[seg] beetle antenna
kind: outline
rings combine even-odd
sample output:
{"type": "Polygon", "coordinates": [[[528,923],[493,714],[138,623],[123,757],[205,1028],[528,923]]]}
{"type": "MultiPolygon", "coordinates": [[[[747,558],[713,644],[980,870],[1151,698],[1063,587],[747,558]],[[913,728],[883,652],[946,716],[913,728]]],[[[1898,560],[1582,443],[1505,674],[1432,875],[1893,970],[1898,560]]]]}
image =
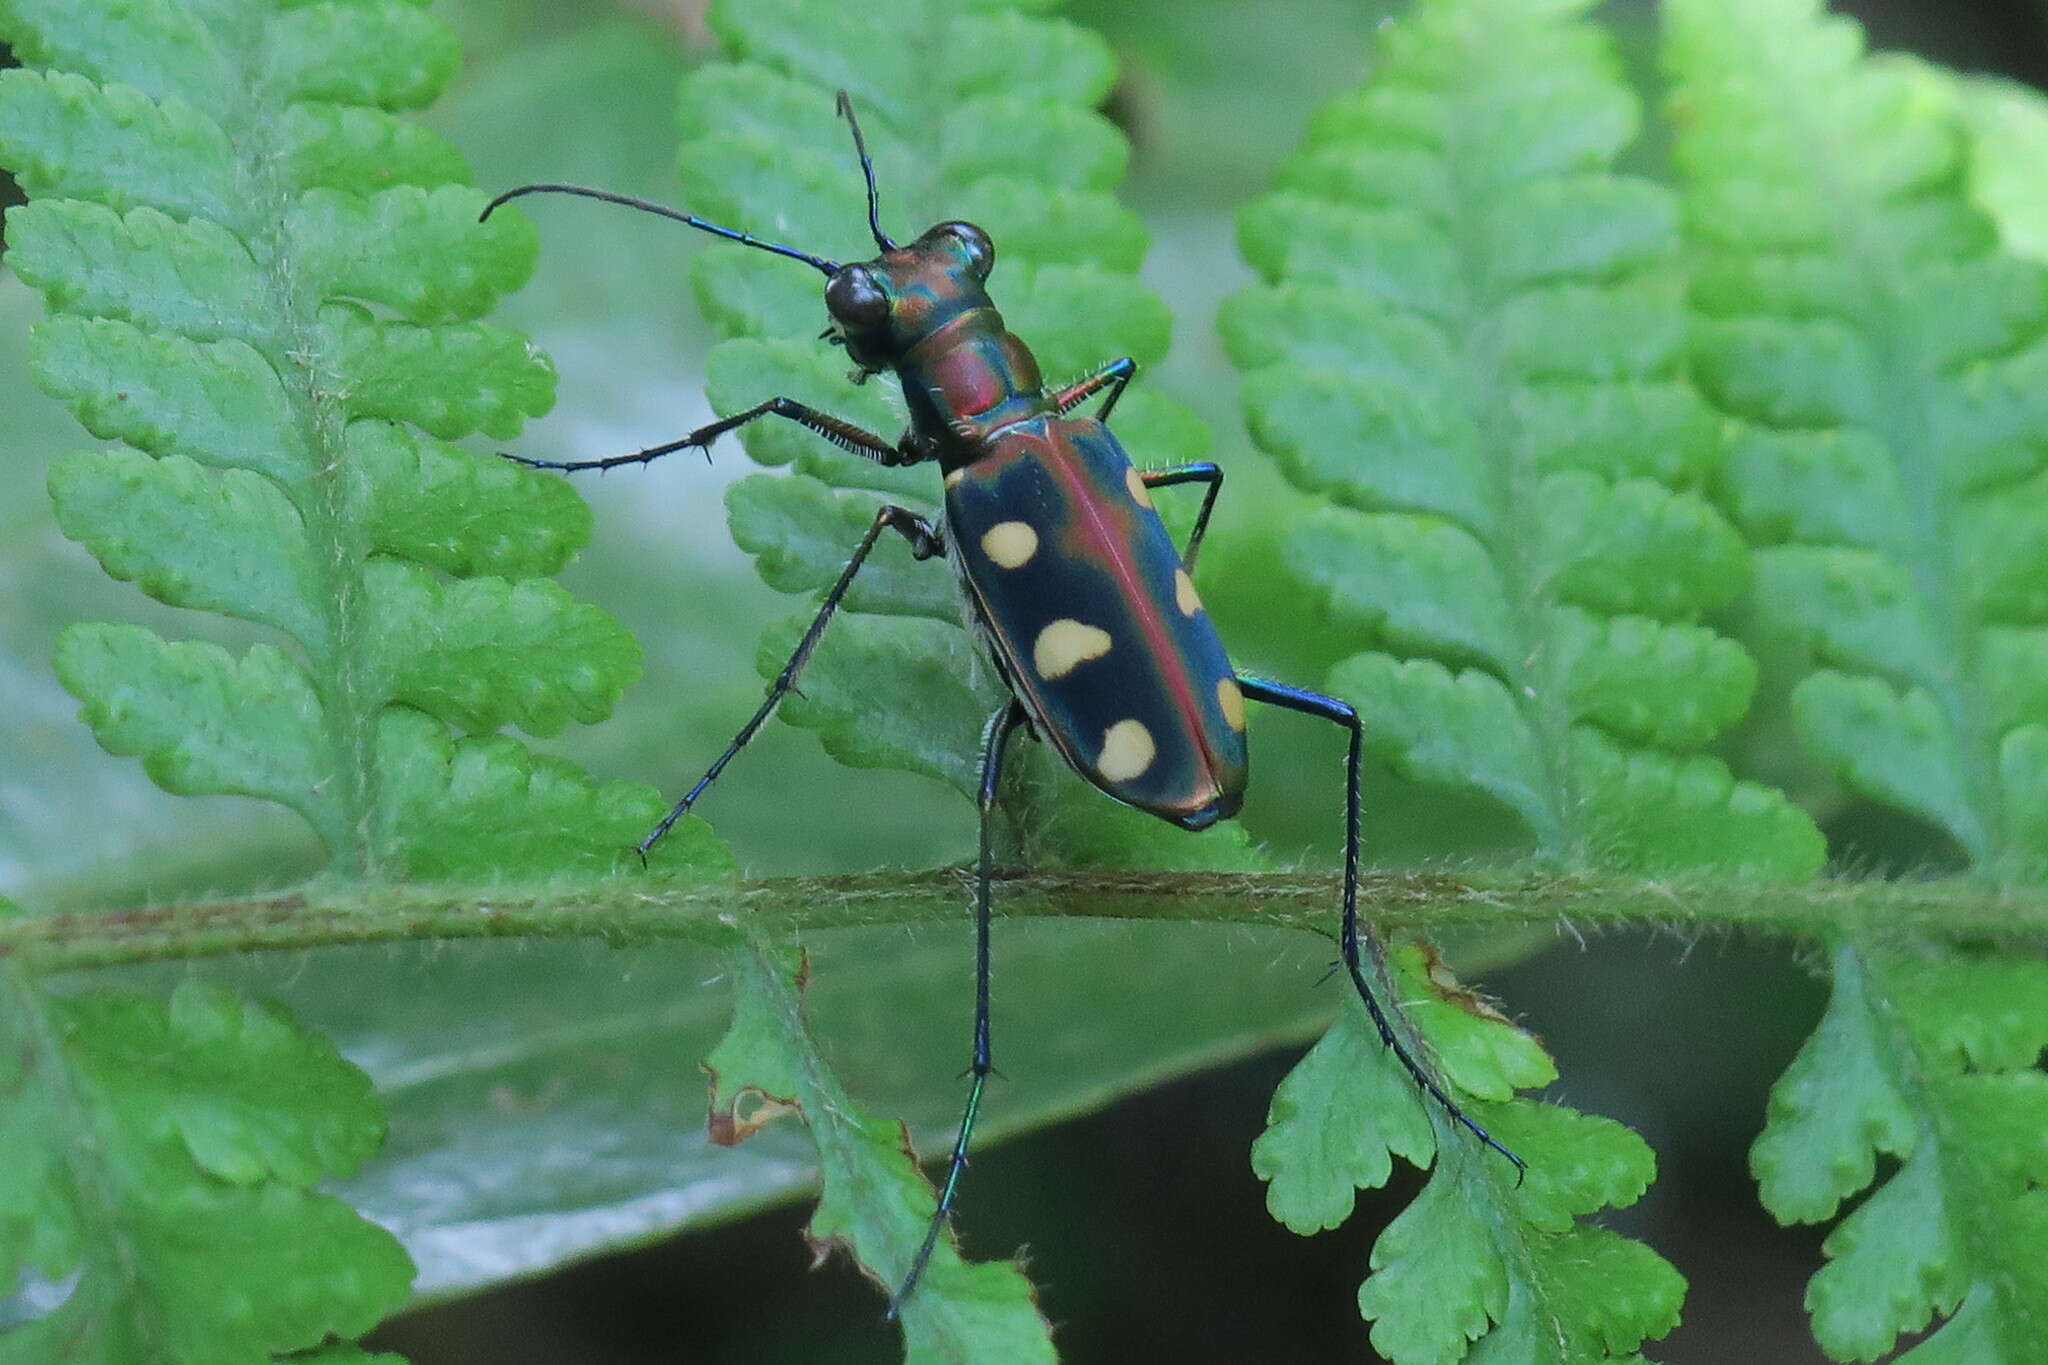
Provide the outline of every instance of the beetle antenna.
{"type": "Polygon", "coordinates": [[[829,276],[836,274],[841,267],[838,263],[786,246],[758,239],[749,234],[719,225],[694,215],[630,196],[578,185],[555,183],[538,183],[520,186],[499,195],[488,203],[479,215],[479,222],[487,220],[495,210],[507,202],[530,194],[555,193],[574,195],[625,206],[671,219],[723,238],[803,262],[829,276]]]}
{"type": "Polygon", "coordinates": [[[898,250],[898,244],[882,231],[879,221],[878,191],[871,158],[848,93],[843,89],[837,92],[837,112],[849,122],[866,185],[869,227],[875,241],[884,252],[898,250]]]}

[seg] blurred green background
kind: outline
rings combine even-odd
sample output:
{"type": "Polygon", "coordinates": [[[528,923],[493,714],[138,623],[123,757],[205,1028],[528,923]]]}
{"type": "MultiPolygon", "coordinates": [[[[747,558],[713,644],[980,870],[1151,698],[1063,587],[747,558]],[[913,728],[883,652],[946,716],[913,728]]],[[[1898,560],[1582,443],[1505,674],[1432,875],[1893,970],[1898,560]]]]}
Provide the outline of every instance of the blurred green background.
{"type": "MultiPolygon", "coordinates": [[[[1006,1256],[1022,1245],[1069,1360],[1353,1361],[1371,1359],[1352,1300],[1373,1236],[1413,1190],[1398,1182],[1338,1232],[1298,1239],[1268,1220],[1246,1156],[1273,1088],[1299,1051],[1289,1044],[1109,1104],[1077,1088],[1061,1107],[1096,1112],[984,1150],[975,1161],[959,1225],[973,1255],[1006,1256]]],[[[1519,959],[1484,980],[1561,1058],[1561,1098],[1634,1125],[1660,1153],[1660,1181],[1614,1224],[1653,1243],[1692,1280],[1683,1328],[1651,1352],[1663,1362],[1818,1361],[1799,1304],[1819,1235],[1778,1229],[1757,1208],[1743,1163],[1768,1087],[1819,1012],[1820,988],[1782,944],[1641,934],[1582,943],[1563,933],[1540,955],[1492,944],[1476,960],[1519,959]]],[[[1232,214],[1295,143],[1311,109],[1367,72],[1374,29],[1395,6],[1346,0],[1074,0],[1068,12],[1108,36],[1125,68],[1110,111],[1135,144],[1127,196],[1155,237],[1145,276],[1178,318],[1174,356],[1143,376],[1207,416],[1231,479],[1204,574],[1209,601],[1246,666],[1312,682],[1330,661],[1301,610],[1267,597],[1271,575],[1228,572],[1266,556],[1293,499],[1242,436],[1230,371],[1209,329],[1216,302],[1248,279],[1232,248],[1232,214]]],[[[169,634],[248,639],[228,623],[149,605],[55,535],[40,493],[42,462],[80,439],[66,415],[25,388],[23,353],[34,302],[0,265],[0,414],[15,461],[0,515],[0,891],[48,908],[286,882],[316,861],[294,819],[242,801],[169,798],[95,747],[47,672],[53,632],[80,616],[157,621],[169,634]]],[[[420,1365],[894,1360],[876,1295],[840,1262],[808,1272],[800,1203],[407,1315],[375,1338],[420,1365]]],[[[753,656],[761,624],[791,612],[725,536],[721,488],[753,467],[729,444],[711,469],[688,459],[583,487],[598,512],[598,538],[564,580],[621,616],[649,649],[648,675],[607,725],[543,742],[598,773],[679,787],[759,696],[753,656]]],[[[483,186],[562,178],[673,200],[675,78],[713,53],[697,4],[436,0],[468,51],[467,74],[429,118],[465,150],[483,186]]],[[[613,454],[679,433],[707,417],[699,372],[713,335],[695,316],[684,269],[700,242],[652,220],[602,212],[543,215],[540,272],[499,317],[530,332],[561,368],[560,403],[519,445],[560,459],[613,454]]],[[[963,805],[921,777],[837,767],[809,734],[771,726],[704,811],[756,875],[959,860],[973,837],[963,805]]],[[[490,978],[491,1020],[521,1028],[524,996],[552,990],[556,967],[472,952],[381,951],[245,969],[348,1038],[353,972],[426,980],[449,1018],[464,1013],[463,972],[490,978]]],[[[1880,46],[1916,51],[1958,67],[2048,85],[2048,0],[1873,0],[1848,6],[1880,46]]],[[[1130,930],[1119,957],[1160,1018],[1223,969],[1286,991],[1271,1036],[1304,1036],[1335,998],[1311,992],[1317,948],[1231,931],[1191,954],[1130,930]]],[[[1245,824],[1285,861],[1330,856],[1338,772],[1314,728],[1267,723],[1258,734],[1260,776],[1245,824]]],[[[1479,854],[1514,832],[1477,806],[1407,789],[1380,775],[1367,813],[1380,863],[1479,854]]],[[[1900,819],[1838,802],[1823,820],[1842,857],[1895,870],[1940,864],[1940,843],[1900,819]]],[[[694,1055],[613,1078],[618,1096],[648,1095],[619,1125],[696,1125],[694,1055]]],[[[998,1018],[998,1029],[1056,1031],[1086,1047],[1090,988],[1059,992],[1060,939],[1023,945],[1047,984],[1028,994],[1053,1019],[998,1018]]],[[[655,957],[605,965],[636,1003],[610,1026],[658,1016],[709,968],[655,957]]],[[[947,1055],[965,1038],[966,957],[959,956],[959,1012],[893,1021],[885,986],[860,999],[857,972],[839,972],[844,1010],[876,1015],[872,1034],[941,1028],[947,1055]]],[[[1606,11],[1646,89],[1654,92],[1653,7],[1619,0],[1606,11]]],[[[423,1156],[364,1197],[430,1207],[441,1171],[423,1156]]],[[[957,953],[955,941],[850,947],[884,973],[908,956],[957,953]]],[[[602,1164],[568,1133],[532,1160],[553,1169],[602,1164]]],[[[547,1093],[510,1087],[492,1103],[546,1107],[547,1093]]],[[[404,1066],[353,1053],[389,1088],[404,1066]]],[[[769,1146],[754,1174],[779,1159],[801,1180],[799,1154],[769,1146]]],[[[1653,132],[1635,168],[1655,171],[1661,149],[1653,132]]]]}

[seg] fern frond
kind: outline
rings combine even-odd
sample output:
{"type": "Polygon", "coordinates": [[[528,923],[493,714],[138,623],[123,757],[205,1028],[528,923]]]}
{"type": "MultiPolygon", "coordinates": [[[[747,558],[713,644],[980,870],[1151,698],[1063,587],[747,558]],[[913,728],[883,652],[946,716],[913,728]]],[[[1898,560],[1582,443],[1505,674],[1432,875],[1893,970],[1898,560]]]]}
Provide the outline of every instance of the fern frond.
{"type": "Polygon", "coordinates": [[[301,1031],[279,1012],[194,981],[182,983],[167,1008],[136,996],[106,992],[69,996],[45,995],[10,968],[0,1020],[6,1105],[0,1108],[0,1148],[9,1176],[0,1186],[0,1272],[11,1284],[29,1270],[54,1280],[79,1277],[61,1306],[0,1336],[0,1360],[121,1365],[144,1360],[201,1360],[250,1365],[366,1332],[407,1298],[413,1267],[393,1236],[312,1187],[324,1178],[351,1174],[383,1141],[383,1119],[367,1078],[318,1036],[301,1031]]]}
{"type": "Polygon", "coordinates": [[[1356,1191],[1385,1185],[1395,1156],[1434,1171],[1419,1196],[1381,1235],[1358,1299],[1376,1349],[1397,1365],[1454,1365],[1458,1361],[1568,1362],[1634,1358],[1642,1341],[1674,1328],[1685,1284],[1675,1271],[1646,1247],[1578,1219],[1640,1198],[1654,1174],[1655,1158],[1640,1138],[1616,1122],[1514,1095],[1556,1079],[1555,1067],[1538,1042],[1456,985],[1422,950],[1405,946],[1392,956],[1403,1012],[1432,1047],[1444,1076],[1464,1095],[1474,1117],[1530,1163],[1521,1184],[1505,1161],[1478,1146],[1420,1095],[1355,1001],[1281,1085],[1252,1153],[1254,1169],[1269,1182],[1268,1208],[1279,1222],[1304,1235],[1339,1225],[1351,1215],[1356,1191]]]}
{"type": "Polygon", "coordinates": [[[1698,269],[1692,291],[1694,367],[1705,392],[1738,429],[1725,474],[1725,503],[1758,548],[1755,598],[1765,624],[1808,647],[1818,663],[1792,689],[1793,716],[1808,752],[1860,794],[1918,815],[1946,831],[1985,877],[2036,880],[2048,866],[2048,721],[2035,670],[2048,638],[2048,266],[2007,254],[1969,194],[1966,131],[1952,103],[1929,98],[1912,68],[1863,58],[1860,29],[1808,2],[1673,5],[1667,46],[1683,117],[1676,150],[1698,269]]]}
{"type": "Polygon", "coordinates": [[[1435,0],[1389,30],[1373,81],[1322,110],[1272,192],[1241,215],[1240,245],[1266,283],[1228,301],[1222,327],[1233,358],[1244,371],[1247,423],[1293,482],[1328,501],[1285,541],[1287,567],[1324,605],[1335,631],[1362,650],[1333,669],[1329,687],[1373,718],[1367,742],[1408,777],[1481,791],[1520,814],[1540,854],[1568,865],[1716,869],[1787,878],[1812,874],[1823,859],[1821,838],[1805,815],[1699,751],[1746,711],[1757,671],[1745,650],[1700,622],[1748,585],[1748,551],[1700,489],[1719,458],[1713,418],[1684,380],[1676,205],[1662,188],[1611,170],[1637,119],[1600,34],[1575,18],[1584,5],[1435,0]]]}
{"type": "Polygon", "coordinates": [[[1829,1263],[1812,1278],[1806,1297],[1817,1339],[1836,1360],[1873,1360],[1938,1316],[1946,1320],[1899,1360],[1919,1365],[1965,1360],[1977,1365],[2016,1365],[2048,1358],[2040,1326],[2048,1314],[2048,1159],[2040,1136],[2048,1130],[2048,1081],[2037,1065],[2048,1038],[2048,967],[2037,961],[1972,955],[1865,951],[1844,945],[1832,954],[1833,988],[1824,1019],[1772,1091],[1768,1122],[1750,1154],[1764,1204],[1784,1222],[1825,1221],[1876,1179],[1877,1188],[1834,1227],[1822,1247],[1829,1263]],[[1897,1159],[1897,1171],[1877,1179],[1879,1158],[1897,1159]]]}
{"type": "MultiPolygon", "coordinates": [[[[906,1274],[936,1205],[935,1193],[917,1168],[903,1124],[867,1116],[839,1085],[809,1035],[801,998],[808,968],[799,957],[753,942],[732,950],[728,960],[736,993],[732,1027],[705,1063],[710,1076],[713,1138],[730,1145],[786,1111],[801,1113],[817,1143],[824,1187],[806,1236],[821,1253],[843,1247],[882,1289],[894,1291],[906,1274]]],[[[917,1288],[901,1307],[906,1365],[959,1361],[1050,1362],[1056,1360],[1048,1325],[1038,1311],[1030,1285],[1014,1264],[964,1262],[949,1231],[940,1240],[917,1288]]]]}
{"type": "Polygon", "coordinates": [[[2048,263],[2048,191],[2038,170],[2048,156],[2048,95],[2015,82],[1958,77],[1944,69],[1914,63],[1912,69],[1924,83],[1936,85],[1940,97],[1955,101],[1970,136],[1969,174],[1973,199],[1997,224],[2004,245],[2012,254],[2048,263]]]}
{"type": "MultiPolygon", "coordinates": [[[[341,868],[377,874],[554,870],[565,862],[610,863],[661,807],[646,788],[600,788],[503,740],[450,740],[447,726],[480,734],[513,724],[538,735],[602,717],[639,670],[638,647],[613,620],[546,582],[588,534],[588,515],[569,489],[450,443],[474,432],[507,437],[552,401],[552,368],[523,338],[479,319],[532,268],[535,237],[516,215],[476,223],[482,200],[451,147],[394,114],[429,102],[457,65],[451,34],[412,4],[301,7],[251,0],[200,8],[153,0],[111,8],[5,0],[0,29],[29,68],[0,74],[0,155],[33,198],[8,216],[10,267],[42,292],[52,315],[35,338],[36,375],[95,436],[123,444],[69,455],[49,479],[60,526],[117,576],[172,605],[242,617],[276,636],[240,655],[129,626],[79,625],[60,641],[56,668],[108,749],[136,755],[168,790],[262,796],[302,812],[341,868]]],[[[699,828],[669,855],[681,865],[728,866],[726,857],[699,828]]]]}
{"type": "MultiPolygon", "coordinates": [[[[1694,366],[1704,388],[1737,429],[1723,496],[1759,550],[1756,600],[1763,623],[1807,646],[1816,662],[1791,690],[1792,715],[1807,751],[1862,795],[1919,815],[1949,833],[1981,876],[2005,882],[2038,879],[2048,860],[2048,705],[2038,683],[2048,650],[2048,506],[2041,460],[2048,429],[2048,269],[2002,250],[1995,227],[1972,201],[1968,137],[1957,93],[1918,65],[1865,58],[1860,29],[1807,3],[1695,4],[1671,5],[1667,59],[1677,79],[1689,229],[1700,264],[1692,293],[1694,366]]],[[[1939,1316],[1947,1320],[1900,1359],[1917,1363],[2039,1361],[2048,1293],[2038,1136],[2048,1112],[2040,1071],[2045,977],[2039,963],[1873,950],[1848,937],[1834,949],[1829,1010],[1773,1092],[1769,1122],[1751,1153],[1764,1204],[1783,1221],[1823,1221],[1875,1180],[1881,1155],[1901,1164],[1830,1232],[1806,1298],[1817,1340],[1837,1359],[1874,1359],[1939,1316]]]]}
{"type": "MultiPolygon", "coordinates": [[[[1339,638],[1360,651],[1334,667],[1328,686],[1370,718],[1365,741],[1409,777],[1481,791],[1519,813],[1539,854],[1562,864],[1804,877],[1820,865],[1821,839],[1805,815],[1698,751],[1745,713],[1757,671],[1744,649],[1700,622],[1748,583],[1747,548],[1699,490],[1719,453],[1709,412],[1684,382],[1675,207],[1662,189],[1612,172],[1637,112],[1582,4],[1500,0],[1427,0],[1386,31],[1372,81],[1321,110],[1272,192],[1240,216],[1240,246],[1265,283],[1228,301],[1221,326],[1245,382],[1247,424],[1293,482],[1326,501],[1282,542],[1288,570],[1321,601],[1339,638]]],[[[1615,1123],[1512,1097],[1556,1076],[1535,1040],[1427,974],[1413,950],[1403,950],[1400,1001],[1453,1095],[1530,1166],[1525,1183],[1421,1099],[1356,1009],[1346,1014],[1282,1087],[1254,1156],[1276,1218],[1302,1233],[1344,1221],[1356,1189],[1385,1183],[1395,1154],[1434,1170],[1422,1194],[1380,1237],[1359,1300],[1376,1348],[1398,1364],[1626,1358],[1675,1325],[1684,1282],[1651,1250],[1577,1219],[1640,1196],[1655,1162],[1639,1138],[1615,1123]]]]}

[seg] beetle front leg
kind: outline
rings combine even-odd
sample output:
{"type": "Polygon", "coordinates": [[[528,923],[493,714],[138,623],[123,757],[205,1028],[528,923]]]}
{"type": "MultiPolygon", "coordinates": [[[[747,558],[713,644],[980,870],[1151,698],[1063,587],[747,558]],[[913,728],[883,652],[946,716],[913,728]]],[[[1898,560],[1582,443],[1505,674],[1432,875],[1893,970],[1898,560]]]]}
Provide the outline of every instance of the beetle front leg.
{"type": "Polygon", "coordinates": [[[707,450],[717,437],[764,416],[779,416],[796,422],[850,453],[889,466],[911,464],[924,457],[898,445],[892,445],[872,432],[788,398],[778,396],[737,414],[709,423],[681,438],[629,454],[599,459],[562,462],[539,460],[507,453],[503,457],[532,468],[572,473],[594,470],[603,471],[629,464],[647,464],[665,455],[692,448],[707,450]]]}
{"type": "Polygon", "coordinates": [[[1106,424],[1118,400],[1137,370],[1136,362],[1131,357],[1122,357],[1053,393],[1051,400],[1057,412],[1065,413],[1099,391],[1110,390],[1096,419],[1106,424]]]}
{"type": "Polygon", "coordinates": [[[1191,573],[1223,482],[1223,470],[1213,462],[1204,461],[1149,471],[1140,471],[1140,479],[1147,488],[1159,488],[1198,482],[1206,485],[1206,491],[1182,554],[1182,568],[1191,573]]]}

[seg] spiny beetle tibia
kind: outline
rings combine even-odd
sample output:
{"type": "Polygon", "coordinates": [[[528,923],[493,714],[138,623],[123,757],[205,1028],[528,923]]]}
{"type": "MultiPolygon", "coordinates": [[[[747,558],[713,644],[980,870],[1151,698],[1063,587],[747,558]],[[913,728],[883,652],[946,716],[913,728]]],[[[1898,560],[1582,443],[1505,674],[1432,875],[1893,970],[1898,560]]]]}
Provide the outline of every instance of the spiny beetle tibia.
{"type": "Polygon", "coordinates": [[[873,166],[845,92],[837,110],[850,124],[866,185],[869,229],[881,254],[865,262],[841,264],[641,200],[569,184],[527,184],[496,197],[482,215],[522,195],[564,192],[626,205],[807,264],[824,275],[829,326],[821,339],[847,350],[858,381],[893,370],[909,411],[909,428],[896,443],[786,397],[774,397],[666,443],[614,458],[559,462],[509,457],[536,468],[573,472],[647,463],[771,415],[795,421],[849,452],[888,467],[937,462],[944,478],[945,512],[936,524],[902,507],[882,505],[760,706],[714,763],[638,846],[643,857],[715,780],[788,694],[865,559],[885,530],[903,535],[916,558],[950,557],[971,615],[1012,698],[987,720],[982,739],[979,852],[975,893],[976,1003],[968,1097],[932,1219],[889,1304],[892,1316],[913,1290],[949,1220],[990,1066],[991,819],[1008,738],[1021,723],[1103,793],[1194,832],[1238,813],[1248,777],[1244,701],[1253,699],[1326,719],[1348,730],[1345,858],[1340,931],[1341,961],[1384,1041],[1421,1088],[1477,1138],[1523,1170],[1523,1162],[1463,1113],[1398,1035],[1369,983],[1361,942],[1384,980],[1383,951],[1357,919],[1361,725],[1345,702],[1235,672],[1189,578],[1223,475],[1213,462],[1138,471],[1105,423],[1137,366],[1124,357],[1062,388],[1046,389],[1031,351],[1006,328],[985,287],[996,257],[989,235],[966,221],[943,222],[901,247],[881,230],[873,166]],[[1185,549],[1177,552],[1151,501],[1150,489],[1200,483],[1206,491],[1185,549]],[[1097,393],[1104,397],[1096,418],[1065,415],[1097,393]]]}

